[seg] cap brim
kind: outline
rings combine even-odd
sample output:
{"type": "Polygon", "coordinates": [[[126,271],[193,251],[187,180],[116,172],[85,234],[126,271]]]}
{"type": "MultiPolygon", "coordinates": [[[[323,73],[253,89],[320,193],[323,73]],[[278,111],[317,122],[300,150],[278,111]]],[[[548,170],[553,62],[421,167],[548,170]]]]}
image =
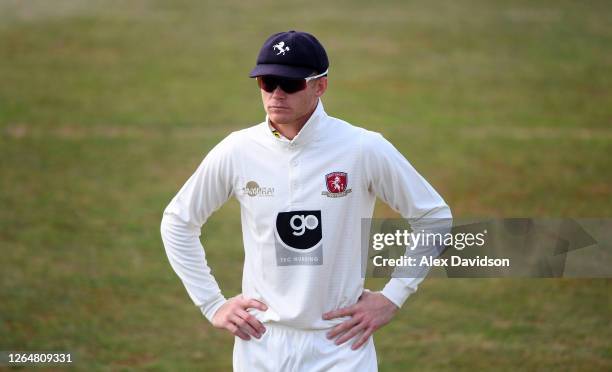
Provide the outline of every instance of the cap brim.
{"type": "Polygon", "coordinates": [[[276,64],[260,64],[255,67],[248,76],[252,78],[260,76],[269,75],[283,77],[293,79],[300,79],[305,78],[311,75],[315,71],[311,68],[292,66],[276,64]]]}

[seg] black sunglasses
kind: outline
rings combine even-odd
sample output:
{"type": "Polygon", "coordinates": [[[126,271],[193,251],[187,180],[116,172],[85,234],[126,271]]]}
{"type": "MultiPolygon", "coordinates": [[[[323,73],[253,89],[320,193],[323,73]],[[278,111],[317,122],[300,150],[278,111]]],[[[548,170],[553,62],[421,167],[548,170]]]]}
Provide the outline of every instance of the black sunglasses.
{"type": "Polygon", "coordinates": [[[305,89],[307,85],[307,82],[321,77],[326,75],[328,71],[326,71],[322,74],[301,79],[292,79],[273,76],[268,75],[262,76],[257,77],[257,81],[260,88],[269,93],[272,93],[279,86],[285,93],[291,94],[305,89]]]}

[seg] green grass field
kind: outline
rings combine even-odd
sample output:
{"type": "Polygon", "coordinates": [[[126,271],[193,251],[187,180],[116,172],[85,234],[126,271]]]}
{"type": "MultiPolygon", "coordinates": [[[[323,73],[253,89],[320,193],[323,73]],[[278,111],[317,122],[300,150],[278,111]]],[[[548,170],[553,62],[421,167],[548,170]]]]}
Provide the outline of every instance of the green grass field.
{"type": "MultiPolygon", "coordinates": [[[[331,59],[329,89],[323,100],[328,114],[385,134],[444,197],[457,217],[607,217],[611,216],[612,90],[612,4],[608,1],[539,1],[341,2],[204,1],[0,0],[0,350],[68,350],[77,354],[76,370],[231,370],[232,336],[213,329],[195,308],[168,263],[158,234],[162,210],[210,148],[229,132],[264,120],[257,85],[247,77],[263,40],[273,32],[291,29],[312,31],[325,45],[331,59]]],[[[612,288],[610,279],[427,279],[392,322],[375,336],[381,370],[612,370],[612,288]]],[[[238,204],[233,200],[216,213],[203,228],[203,239],[211,267],[227,297],[240,293],[242,254],[238,204]]],[[[384,282],[370,281],[370,288],[379,289],[384,282]]],[[[379,205],[377,216],[392,214],[379,205]]]]}

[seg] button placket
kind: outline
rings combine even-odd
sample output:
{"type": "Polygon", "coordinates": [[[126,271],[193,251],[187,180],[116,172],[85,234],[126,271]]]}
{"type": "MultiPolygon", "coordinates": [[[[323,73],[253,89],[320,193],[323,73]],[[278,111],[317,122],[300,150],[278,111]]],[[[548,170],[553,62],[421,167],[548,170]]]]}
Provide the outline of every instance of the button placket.
{"type": "Polygon", "coordinates": [[[298,176],[299,172],[297,167],[299,163],[297,159],[294,158],[290,163],[292,170],[292,187],[295,191],[299,187],[298,176]]]}
{"type": "Polygon", "coordinates": [[[297,159],[297,155],[294,151],[290,151],[291,155],[289,162],[289,183],[291,198],[292,201],[295,201],[295,197],[298,190],[300,186],[299,183],[299,160],[297,159]]]}

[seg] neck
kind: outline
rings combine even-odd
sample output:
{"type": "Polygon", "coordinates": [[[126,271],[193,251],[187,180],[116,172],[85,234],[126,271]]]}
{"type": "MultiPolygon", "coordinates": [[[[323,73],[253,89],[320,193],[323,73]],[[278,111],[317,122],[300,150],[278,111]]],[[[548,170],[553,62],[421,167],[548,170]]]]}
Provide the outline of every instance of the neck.
{"type": "Polygon", "coordinates": [[[312,109],[305,115],[299,118],[295,121],[290,123],[275,123],[270,118],[270,124],[282,135],[289,140],[293,140],[304,126],[310,118],[316,109],[318,102],[318,100],[312,109]]]}

